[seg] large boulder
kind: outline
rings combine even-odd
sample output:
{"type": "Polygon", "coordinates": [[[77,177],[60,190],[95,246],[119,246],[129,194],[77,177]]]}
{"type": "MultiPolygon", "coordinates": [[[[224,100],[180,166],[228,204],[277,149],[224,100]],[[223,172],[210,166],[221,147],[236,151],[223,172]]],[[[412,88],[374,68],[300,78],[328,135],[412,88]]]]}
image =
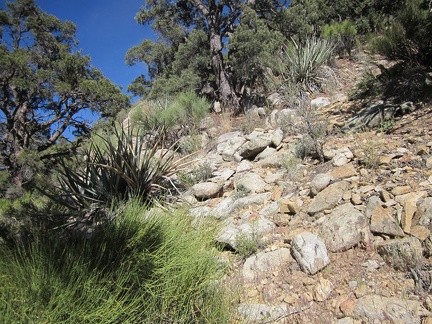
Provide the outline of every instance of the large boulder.
{"type": "Polygon", "coordinates": [[[406,238],[386,241],[381,243],[377,246],[377,251],[385,261],[397,270],[405,271],[409,271],[411,269],[416,269],[420,268],[423,262],[423,256],[422,258],[423,250],[420,241],[414,237],[408,237],[406,238]]]}
{"type": "Polygon", "coordinates": [[[327,215],[321,226],[321,235],[325,240],[326,245],[329,250],[333,252],[337,252],[347,250],[359,244],[367,234],[369,230],[367,219],[365,216],[350,203],[345,204],[340,206],[333,210],[331,214],[327,215]]]}

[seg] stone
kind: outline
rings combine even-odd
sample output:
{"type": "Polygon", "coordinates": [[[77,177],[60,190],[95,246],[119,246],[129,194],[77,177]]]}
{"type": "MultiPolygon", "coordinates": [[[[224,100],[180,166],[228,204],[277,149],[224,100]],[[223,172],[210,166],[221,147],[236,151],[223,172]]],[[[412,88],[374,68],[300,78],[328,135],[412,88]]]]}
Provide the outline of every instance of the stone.
{"type": "Polygon", "coordinates": [[[263,323],[265,322],[270,323],[274,320],[284,315],[287,311],[286,305],[275,306],[271,306],[263,304],[255,303],[249,303],[247,304],[245,303],[240,305],[237,309],[237,311],[242,317],[246,323],[263,323]]]}
{"type": "Polygon", "coordinates": [[[354,310],[356,305],[356,301],[351,299],[350,299],[342,302],[339,306],[339,308],[344,315],[347,316],[351,316],[354,314],[354,310]]]}
{"type": "Polygon", "coordinates": [[[396,186],[398,187],[393,188],[391,192],[394,196],[397,196],[409,193],[413,190],[412,189],[410,186],[396,186]]]}
{"type": "Polygon", "coordinates": [[[398,239],[383,242],[377,245],[377,251],[386,262],[387,263],[397,270],[404,271],[408,271],[412,268],[416,269],[421,266],[423,261],[422,256],[422,247],[420,242],[417,238],[413,237],[406,237],[408,238],[398,239]]]}
{"type": "Polygon", "coordinates": [[[262,205],[266,203],[267,201],[271,199],[272,193],[270,192],[266,192],[264,193],[254,194],[234,200],[234,201],[231,206],[232,210],[238,210],[254,205],[262,205]]]}
{"type": "Polygon", "coordinates": [[[311,101],[311,107],[312,109],[316,109],[327,106],[331,103],[330,99],[325,97],[319,97],[312,100],[311,101]]]}
{"type": "Polygon", "coordinates": [[[310,187],[311,193],[314,197],[315,196],[321,191],[329,185],[333,178],[329,173],[320,173],[315,176],[312,180],[310,184],[310,187]]]}
{"type": "Polygon", "coordinates": [[[429,258],[432,257],[432,235],[429,235],[423,242],[422,246],[423,246],[425,256],[429,258]]]}
{"type": "Polygon", "coordinates": [[[249,171],[253,169],[253,163],[247,160],[243,160],[238,164],[236,169],[236,173],[240,173],[245,171],[249,171]]]}
{"type": "Polygon", "coordinates": [[[281,128],[276,128],[271,138],[271,142],[274,147],[278,147],[282,142],[284,134],[281,128]]]}
{"type": "Polygon", "coordinates": [[[283,198],[278,200],[279,212],[288,214],[293,215],[297,214],[300,210],[301,204],[301,200],[297,202],[297,199],[291,199],[283,198]]]}
{"type": "Polygon", "coordinates": [[[246,139],[242,136],[234,136],[228,139],[229,140],[224,141],[217,145],[217,151],[222,157],[225,161],[234,161],[235,159],[235,153],[236,155],[238,149],[246,142],[246,139]]]}
{"type": "Polygon", "coordinates": [[[335,155],[332,160],[332,164],[337,167],[339,167],[345,165],[351,161],[353,157],[353,153],[350,151],[348,147],[344,147],[340,149],[338,149],[335,153],[335,155]]]}
{"type": "Polygon", "coordinates": [[[372,213],[370,225],[370,229],[372,233],[387,234],[385,235],[404,237],[404,232],[397,223],[395,219],[389,211],[388,209],[385,209],[379,205],[378,205],[373,209],[372,213]]]}
{"type": "Polygon", "coordinates": [[[223,183],[206,182],[204,183],[200,183],[196,184],[192,187],[192,191],[197,199],[200,200],[205,200],[221,196],[222,192],[223,183]]]}
{"type": "Polygon", "coordinates": [[[368,200],[365,211],[365,216],[369,219],[371,219],[374,209],[378,206],[381,206],[381,200],[376,196],[371,196],[368,200]]]}
{"type": "Polygon", "coordinates": [[[368,322],[371,323],[375,321],[389,321],[392,323],[421,323],[421,317],[427,316],[429,313],[422,305],[420,301],[409,300],[405,298],[391,297],[385,297],[377,295],[369,295],[359,298],[357,301],[353,311],[353,316],[368,322]]]}
{"type": "Polygon", "coordinates": [[[221,103],[219,101],[215,101],[213,107],[214,112],[216,113],[220,113],[222,112],[221,103]]]}
{"type": "Polygon", "coordinates": [[[270,147],[266,147],[264,150],[255,157],[254,161],[259,161],[270,158],[270,159],[274,159],[277,153],[277,150],[274,148],[270,147]]]}
{"type": "Polygon", "coordinates": [[[221,220],[225,220],[229,217],[233,210],[233,205],[235,200],[231,197],[227,197],[218,203],[215,207],[211,212],[211,215],[217,219],[221,220]]]}
{"type": "Polygon", "coordinates": [[[424,195],[420,192],[414,192],[409,194],[408,194],[405,200],[404,205],[404,211],[402,217],[402,226],[403,230],[407,233],[410,233],[413,221],[413,218],[417,210],[417,203],[419,200],[424,195]]]}
{"type": "Polygon", "coordinates": [[[355,205],[361,205],[363,202],[360,194],[356,193],[352,193],[351,196],[351,202],[355,205]]]}
{"type": "Polygon", "coordinates": [[[427,197],[420,203],[418,207],[415,215],[413,221],[414,224],[424,226],[429,228],[432,223],[432,197],[427,197]]]}
{"type": "Polygon", "coordinates": [[[353,164],[352,163],[348,163],[348,164],[334,168],[329,171],[330,175],[335,179],[345,179],[350,178],[357,175],[357,172],[353,164]]]}
{"type": "Polygon", "coordinates": [[[332,252],[337,252],[347,250],[359,244],[362,240],[369,232],[367,218],[350,203],[347,203],[338,207],[331,212],[331,214],[327,215],[325,221],[321,224],[320,235],[324,238],[327,248],[332,252]]]}
{"type": "Polygon", "coordinates": [[[422,241],[426,240],[429,236],[431,232],[427,227],[422,226],[418,225],[415,225],[411,227],[411,235],[417,238],[421,241],[422,241]]]}
{"type": "Polygon", "coordinates": [[[312,275],[318,272],[327,266],[330,262],[326,247],[322,240],[316,235],[309,232],[304,232],[295,236],[291,243],[292,253],[295,259],[305,273],[312,274],[312,275]]]}
{"type": "Polygon", "coordinates": [[[271,145],[272,141],[270,140],[272,139],[270,135],[265,133],[259,132],[253,132],[248,136],[249,140],[243,144],[238,149],[239,155],[243,158],[249,159],[253,159],[266,148],[271,145]]]}
{"type": "Polygon", "coordinates": [[[236,174],[234,177],[234,186],[236,189],[246,193],[254,193],[263,192],[265,187],[266,187],[266,182],[256,173],[252,172],[248,172],[246,173],[236,174]]]}
{"type": "Polygon", "coordinates": [[[281,248],[276,250],[268,252],[260,252],[246,259],[246,260],[243,266],[243,278],[248,281],[252,281],[261,273],[268,273],[273,271],[293,261],[291,254],[289,249],[285,248],[281,248]]]}
{"type": "Polygon", "coordinates": [[[319,212],[329,209],[333,209],[340,202],[342,198],[344,193],[348,190],[350,186],[348,182],[344,181],[342,181],[332,184],[317,194],[311,202],[309,206],[308,212],[311,216],[319,212]]]}
{"type": "Polygon", "coordinates": [[[314,288],[313,294],[314,296],[314,300],[320,302],[322,302],[328,299],[333,290],[333,286],[331,282],[331,281],[326,279],[321,276],[318,283],[314,288]]]}
{"type": "Polygon", "coordinates": [[[236,131],[232,132],[229,132],[222,135],[218,137],[217,142],[218,144],[229,141],[230,140],[237,137],[240,137],[244,134],[240,131],[236,131]]]}

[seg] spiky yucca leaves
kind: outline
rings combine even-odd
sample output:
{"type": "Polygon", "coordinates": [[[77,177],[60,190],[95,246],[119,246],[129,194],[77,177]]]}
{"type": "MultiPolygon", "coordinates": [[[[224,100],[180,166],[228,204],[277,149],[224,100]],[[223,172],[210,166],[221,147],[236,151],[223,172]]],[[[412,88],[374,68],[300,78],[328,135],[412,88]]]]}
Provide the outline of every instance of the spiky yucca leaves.
{"type": "Polygon", "coordinates": [[[334,53],[335,47],[334,43],[330,40],[315,38],[307,38],[303,44],[299,44],[293,40],[291,44],[284,50],[283,65],[281,70],[283,78],[301,86],[306,90],[313,92],[319,90],[324,80],[320,72],[324,65],[329,62],[334,53]]]}
{"type": "Polygon", "coordinates": [[[60,175],[59,179],[61,196],[52,197],[74,210],[85,210],[91,208],[108,206],[120,201],[135,197],[145,202],[149,202],[162,187],[163,180],[174,173],[180,164],[173,161],[174,156],[170,150],[162,150],[163,154],[157,149],[163,146],[163,129],[154,131],[152,138],[157,140],[147,141],[147,136],[134,134],[134,130],[130,127],[126,131],[122,129],[115,129],[114,136],[106,138],[98,134],[85,151],[82,165],[77,168],[70,166],[66,160],[60,161],[60,175]],[[151,147],[146,146],[149,142],[153,142],[151,147]]]}

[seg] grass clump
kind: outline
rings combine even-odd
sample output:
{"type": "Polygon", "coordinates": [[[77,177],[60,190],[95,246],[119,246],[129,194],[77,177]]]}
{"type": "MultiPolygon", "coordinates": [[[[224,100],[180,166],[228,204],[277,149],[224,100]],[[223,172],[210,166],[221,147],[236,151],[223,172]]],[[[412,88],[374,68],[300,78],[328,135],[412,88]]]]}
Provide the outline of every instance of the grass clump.
{"type": "Polygon", "coordinates": [[[22,245],[16,249],[0,246],[0,312],[5,322],[14,323],[22,322],[63,323],[169,323],[230,322],[230,297],[219,280],[224,273],[224,267],[220,260],[218,251],[212,243],[216,228],[206,223],[192,228],[189,218],[178,212],[174,216],[159,211],[149,212],[138,201],[131,201],[116,212],[116,217],[95,228],[91,236],[86,239],[82,236],[67,237],[51,235],[45,235],[29,245],[22,245]]]}
{"type": "Polygon", "coordinates": [[[204,163],[199,165],[190,171],[183,171],[183,170],[178,173],[178,178],[181,183],[186,187],[189,188],[198,183],[203,182],[212,177],[212,172],[213,172],[210,164],[208,163],[204,163]]]}

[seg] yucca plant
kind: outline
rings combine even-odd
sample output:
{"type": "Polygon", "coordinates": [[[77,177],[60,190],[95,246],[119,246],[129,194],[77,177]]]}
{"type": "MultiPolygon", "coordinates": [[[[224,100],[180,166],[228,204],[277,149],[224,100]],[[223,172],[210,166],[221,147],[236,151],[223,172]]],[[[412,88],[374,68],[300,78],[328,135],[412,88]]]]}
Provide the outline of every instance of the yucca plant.
{"type": "Polygon", "coordinates": [[[182,162],[173,162],[174,156],[170,150],[158,151],[163,145],[163,129],[154,130],[152,138],[156,140],[148,140],[147,136],[137,134],[130,126],[127,130],[115,128],[113,136],[107,138],[97,134],[84,152],[83,162],[77,162],[78,168],[72,167],[67,160],[60,160],[59,179],[59,188],[60,195],[50,196],[73,210],[85,210],[90,208],[109,206],[113,203],[136,197],[148,203],[162,187],[164,180],[175,172],[182,162]],[[151,142],[151,147],[146,146],[151,142]]]}
{"type": "Polygon", "coordinates": [[[331,58],[335,50],[335,46],[333,42],[329,40],[317,38],[307,38],[303,44],[299,44],[293,39],[291,44],[285,49],[284,54],[282,71],[282,75],[287,81],[291,81],[302,86],[309,91],[315,91],[319,89],[324,80],[320,75],[320,70],[331,58]]]}

